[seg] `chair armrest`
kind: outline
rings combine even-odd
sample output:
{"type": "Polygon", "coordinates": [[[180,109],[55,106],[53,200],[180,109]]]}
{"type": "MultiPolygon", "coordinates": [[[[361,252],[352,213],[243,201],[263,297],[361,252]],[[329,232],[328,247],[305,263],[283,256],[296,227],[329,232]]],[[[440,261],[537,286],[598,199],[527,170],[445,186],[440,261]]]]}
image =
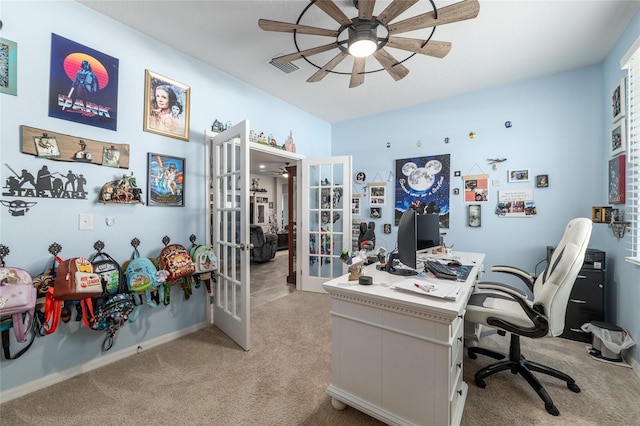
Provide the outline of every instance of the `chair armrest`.
{"type": "Polygon", "coordinates": [[[532,338],[543,337],[548,333],[549,328],[548,321],[543,308],[539,305],[530,306],[528,299],[524,293],[514,288],[501,283],[491,282],[480,282],[476,284],[476,288],[482,290],[490,290],[498,293],[503,296],[511,299],[518,303],[524,312],[534,325],[533,327],[524,327],[516,325],[498,317],[489,317],[486,322],[492,326],[499,328],[512,333],[532,338]]]}
{"type": "Polygon", "coordinates": [[[527,272],[522,269],[511,266],[505,265],[495,265],[491,267],[491,271],[494,272],[506,273],[515,276],[524,282],[527,287],[532,291],[535,280],[537,277],[527,272]]]}

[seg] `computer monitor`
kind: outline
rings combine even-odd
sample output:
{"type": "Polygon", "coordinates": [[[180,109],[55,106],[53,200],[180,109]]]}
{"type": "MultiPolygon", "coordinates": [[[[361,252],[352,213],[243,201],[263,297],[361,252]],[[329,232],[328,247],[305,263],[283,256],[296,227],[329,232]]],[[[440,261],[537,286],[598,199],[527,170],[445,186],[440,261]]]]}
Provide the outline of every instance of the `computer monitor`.
{"type": "Polygon", "coordinates": [[[440,245],[440,233],[439,214],[423,214],[416,217],[417,223],[417,229],[416,233],[417,243],[417,250],[419,251],[438,246],[440,245]]]}
{"type": "Polygon", "coordinates": [[[404,275],[408,276],[417,274],[416,270],[417,258],[417,215],[415,210],[409,209],[402,214],[399,224],[397,238],[397,244],[396,253],[390,254],[387,266],[387,272],[397,275],[404,275]],[[396,259],[408,269],[395,268],[393,264],[396,259]]]}

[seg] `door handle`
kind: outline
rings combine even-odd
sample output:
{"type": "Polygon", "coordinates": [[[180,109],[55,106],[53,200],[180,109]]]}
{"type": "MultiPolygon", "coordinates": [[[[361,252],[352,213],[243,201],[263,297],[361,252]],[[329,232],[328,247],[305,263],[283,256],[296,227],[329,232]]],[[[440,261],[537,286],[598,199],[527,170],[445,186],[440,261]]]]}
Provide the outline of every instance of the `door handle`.
{"type": "Polygon", "coordinates": [[[242,243],[239,244],[235,246],[242,251],[246,250],[250,250],[254,248],[254,245],[251,243],[246,244],[242,243]]]}

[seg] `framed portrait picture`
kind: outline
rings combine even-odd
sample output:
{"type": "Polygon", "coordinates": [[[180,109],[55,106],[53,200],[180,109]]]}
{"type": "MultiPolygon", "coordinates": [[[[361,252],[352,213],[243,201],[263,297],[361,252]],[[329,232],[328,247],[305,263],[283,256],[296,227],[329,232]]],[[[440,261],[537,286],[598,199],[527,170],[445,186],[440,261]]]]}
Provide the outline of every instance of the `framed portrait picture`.
{"type": "Polygon", "coordinates": [[[508,181],[511,182],[529,182],[530,180],[530,174],[529,169],[512,169],[508,171],[508,181]]]}
{"type": "Polygon", "coordinates": [[[2,93],[17,96],[17,43],[0,37],[0,93],[2,93]]]}
{"type": "Polygon", "coordinates": [[[366,182],[367,178],[366,173],[362,171],[358,171],[354,176],[354,179],[357,184],[362,184],[366,182]]]}
{"type": "Polygon", "coordinates": [[[370,218],[381,218],[382,214],[382,210],[381,207],[371,207],[370,210],[370,218]]]}
{"type": "Polygon", "coordinates": [[[611,95],[612,107],[612,122],[615,122],[621,118],[625,116],[625,108],[626,100],[625,96],[626,92],[625,83],[625,78],[622,78],[616,86],[612,91],[611,95]]]}
{"type": "Polygon", "coordinates": [[[46,135],[41,136],[35,136],[33,137],[35,144],[37,155],[38,157],[47,158],[60,158],[60,151],[55,137],[50,137],[46,135]]]}
{"type": "Polygon", "coordinates": [[[112,146],[108,147],[104,146],[103,149],[102,165],[105,166],[114,167],[118,168],[120,164],[120,150],[112,146]]]}
{"type": "Polygon", "coordinates": [[[148,153],[147,172],[147,187],[148,191],[147,196],[149,206],[159,206],[184,207],[185,163],[185,159],[172,156],[153,153],[148,153]]]}
{"type": "Polygon", "coordinates": [[[360,196],[359,194],[356,194],[352,195],[352,215],[360,215],[360,196]]]}
{"type": "Polygon", "coordinates": [[[624,204],[626,201],[626,155],[623,154],[610,160],[608,170],[608,201],[612,204],[624,204]]]}
{"type": "Polygon", "coordinates": [[[610,134],[610,148],[611,156],[614,156],[625,151],[626,149],[626,119],[621,119],[612,126],[610,134]]]}
{"type": "Polygon", "coordinates": [[[468,223],[470,227],[480,227],[481,225],[481,205],[477,204],[473,204],[468,206],[468,223]]]}
{"type": "Polygon", "coordinates": [[[541,188],[545,188],[549,186],[549,180],[548,175],[537,175],[536,178],[536,187],[541,188]]]}
{"type": "Polygon", "coordinates": [[[145,69],[144,124],[143,130],[149,132],[163,135],[186,141],[189,139],[190,95],[190,87],[145,69]]]}

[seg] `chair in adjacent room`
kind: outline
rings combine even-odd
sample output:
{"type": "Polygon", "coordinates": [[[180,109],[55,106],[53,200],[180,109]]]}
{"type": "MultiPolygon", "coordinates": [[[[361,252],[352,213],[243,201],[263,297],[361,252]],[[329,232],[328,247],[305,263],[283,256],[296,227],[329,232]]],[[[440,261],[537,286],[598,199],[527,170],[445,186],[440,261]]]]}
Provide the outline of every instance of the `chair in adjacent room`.
{"type": "Polygon", "coordinates": [[[262,227],[258,225],[250,225],[250,241],[253,246],[251,250],[250,259],[253,262],[263,263],[275,258],[277,247],[277,235],[273,234],[265,234],[262,227]]]}
{"type": "Polygon", "coordinates": [[[509,370],[514,374],[521,374],[544,402],[546,410],[551,414],[557,416],[559,412],[548,393],[532,372],[543,373],[565,381],[571,391],[578,393],[580,389],[572,377],[555,369],[529,360],[521,355],[520,336],[531,338],[554,337],[563,333],[566,307],[573,285],[583,264],[585,254],[592,230],[592,220],[584,218],[577,218],[570,221],[545,270],[539,276],[534,276],[520,269],[508,266],[493,266],[492,271],[512,274],[523,280],[534,294],[532,301],[521,291],[505,284],[490,282],[481,282],[477,284],[477,289],[470,297],[465,316],[465,321],[481,324],[498,329],[499,334],[510,333],[510,343],[509,354],[504,354],[481,347],[470,347],[467,352],[473,360],[479,354],[491,357],[500,361],[480,369],[475,375],[475,384],[483,389],[486,385],[484,378],[504,370],[509,370]]]}

